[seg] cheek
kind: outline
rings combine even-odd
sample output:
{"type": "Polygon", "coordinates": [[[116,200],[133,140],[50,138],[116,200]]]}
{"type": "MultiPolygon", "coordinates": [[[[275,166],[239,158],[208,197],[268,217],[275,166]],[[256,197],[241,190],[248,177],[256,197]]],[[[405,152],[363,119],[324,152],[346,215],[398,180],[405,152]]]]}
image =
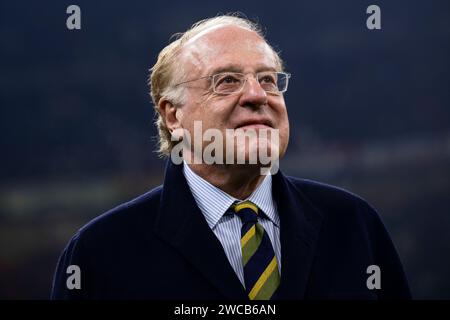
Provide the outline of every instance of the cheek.
{"type": "Polygon", "coordinates": [[[287,147],[287,146],[289,139],[290,128],[289,125],[289,121],[286,107],[283,100],[283,103],[277,104],[273,107],[277,115],[278,126],[280,137],[280,148],[283,153],[287,147]]]}
{"type": "Polygon", "coordinates": [[[201,129],[202,133],[206,130],[210,128],[221,128],[221,114],[214,109],[213,106],[202,104],[191,104],[183,106],[183,117],[181,123],[182,127],[188,130],[192,135],[194,131],[194,128],[201,129]]]}
{"type": "Polygon", "coordinates": [[[187,105],[182,106],[180,110],[180,121],[181,127],[189,131],[192,136],[194,129],[194,122],[200,120],[198,112],[198,108],[195,105],[191,104],[185,104],[187,105]]]}
{"type": "Polygon", "coordinates": [[[281,122],[282,122],[281,126],[284,132],[285,130],[287,136],[288,134],[289,136],[289,122],[288,115],[286,111],[285,110],[282,116],[281,122]]]}
{"type": "Polygon", "coordinates": [[[237,103],[237,99],[231,99],[231,97],[219,97],[211,96],[203,106],[203,116],[205,120],[209,125],[209,127],[213,127],[219,129],[225,129],[230,127],[230,120],[234,109],[237,103]]]}
{"type": "Polygon", "coordinates": [[[288,126],[288,117],[286,105],[285,106],[284,100],[277,100],[269,102],[269,104],[270,108],[277,122],[278,127],[280,130],[285,127],[288,126]]]}

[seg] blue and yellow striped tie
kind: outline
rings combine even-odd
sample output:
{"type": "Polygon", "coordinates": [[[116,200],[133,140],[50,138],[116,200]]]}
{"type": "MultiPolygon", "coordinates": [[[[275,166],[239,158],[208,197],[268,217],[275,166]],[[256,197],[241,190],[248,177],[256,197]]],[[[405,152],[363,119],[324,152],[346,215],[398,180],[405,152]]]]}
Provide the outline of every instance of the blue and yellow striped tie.
{"type": "Polygon", "coordinates": [[[245,201],[241,203],[233,205],[234,212],[239,216],[243,223],[241,231],[241,243],[244,272],[245,287],[250,300],[270,300],[274,295],[280,283],[280,276],[278,268],[278,263],[270,240],[262,225],[257,221],[258,207],[250,201],[245,201]]]}

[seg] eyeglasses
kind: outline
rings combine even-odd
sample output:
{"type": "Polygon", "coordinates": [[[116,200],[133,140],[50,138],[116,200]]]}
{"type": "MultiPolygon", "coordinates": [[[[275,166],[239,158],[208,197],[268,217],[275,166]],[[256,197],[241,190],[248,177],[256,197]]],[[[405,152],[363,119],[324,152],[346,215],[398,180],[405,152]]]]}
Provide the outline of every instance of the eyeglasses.
{"type": "MultiPolygon", "coordinates": [[[[187,83],[203,79],[212,79],[212,88],[215,93],[223,95],[238,93],[242,90],[248,78],[246,74],[234,72],[225,72],[190,80],[179,83],[174,86],[176,86],[187,83]]],[[[269,93],[278,95],[287,91],[289,79],[291,74],[283,72],[264,71],[266,72],[260,72],[255,75],[254,76],[260,85],[262,89],[269,93]]]]}

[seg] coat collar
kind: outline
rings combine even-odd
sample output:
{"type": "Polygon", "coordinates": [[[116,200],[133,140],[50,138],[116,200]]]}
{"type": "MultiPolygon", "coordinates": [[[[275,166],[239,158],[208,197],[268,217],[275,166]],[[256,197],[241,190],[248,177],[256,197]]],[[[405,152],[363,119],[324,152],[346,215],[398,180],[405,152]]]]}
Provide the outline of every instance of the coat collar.
{"type": "Polygon", "coordinates": [[[169,160],[166,167],[165,179],[161,196],[160,207],[155,226],[155,232],[172,245],[215,287],[220,291],[225,298],[230,299],[247,299],[245,291],[227,258],[220,242],[208,226],[204,216],[196,204],[182,171],[182,165],[175,165],[169,160]]]}
{"type": "MultiPolygon", "coordinates": [[[[229,262],[220,242],[211,230],[193,197],[182,171],[182,165],[175,165],[169,160],[166,166],[165,177],[155,231],[159,236],[172,245],[215,287],[228,299],[247,299],[245,291],[229,262]]],[[[304,298],[308,279],[313,259],[321,221],[321,216],[302,193],[279,171],[273,178],[273,193],[277,206],[281,225],[280,229],[282,262],[281,283],[277,296],[278,299],[300,299],[304,298]]]]}
{"type": "Polygon", "coordinates": [[[280,229],[282,262],[281,275],[281,283],[277,295],[277,299],[305,299],[308,281],[314,258],[316,249],[316,244],[318,239],[323,217],[321,213],[315,208],[309,200],[293,182],[279,171],[274,177],[273,182],[273,190],[274,198],[277,204],[281,225],[280,229]]]}

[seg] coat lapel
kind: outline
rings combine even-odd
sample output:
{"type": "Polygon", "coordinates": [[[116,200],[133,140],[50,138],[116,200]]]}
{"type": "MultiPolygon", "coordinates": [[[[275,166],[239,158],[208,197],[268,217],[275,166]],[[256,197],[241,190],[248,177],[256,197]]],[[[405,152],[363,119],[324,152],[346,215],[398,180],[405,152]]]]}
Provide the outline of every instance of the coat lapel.
{"type": "Polygon", "coordinates": [[[246,299],[247,297],[244,289],[229,262],[227,258],[220,242],[209,227],[203,215],[197,205],[192,195],[188,185],[182,172],[182,165],[174,165],[168,160],[158,216],[155,228],[155,232],[172,245],[215,287],[227,298],[232,299],[246,299]]]}
{"type": "Polygon", "coordinates": [[[322,220],[322,215],[312,205],[299,189],[280,172],[274,176],[273,183],[273,193],[280,219],[281,255],[281,284],[277,295],[277,299],[304,299],[310,272],[314,257],[316,245],[322,220]]]}

